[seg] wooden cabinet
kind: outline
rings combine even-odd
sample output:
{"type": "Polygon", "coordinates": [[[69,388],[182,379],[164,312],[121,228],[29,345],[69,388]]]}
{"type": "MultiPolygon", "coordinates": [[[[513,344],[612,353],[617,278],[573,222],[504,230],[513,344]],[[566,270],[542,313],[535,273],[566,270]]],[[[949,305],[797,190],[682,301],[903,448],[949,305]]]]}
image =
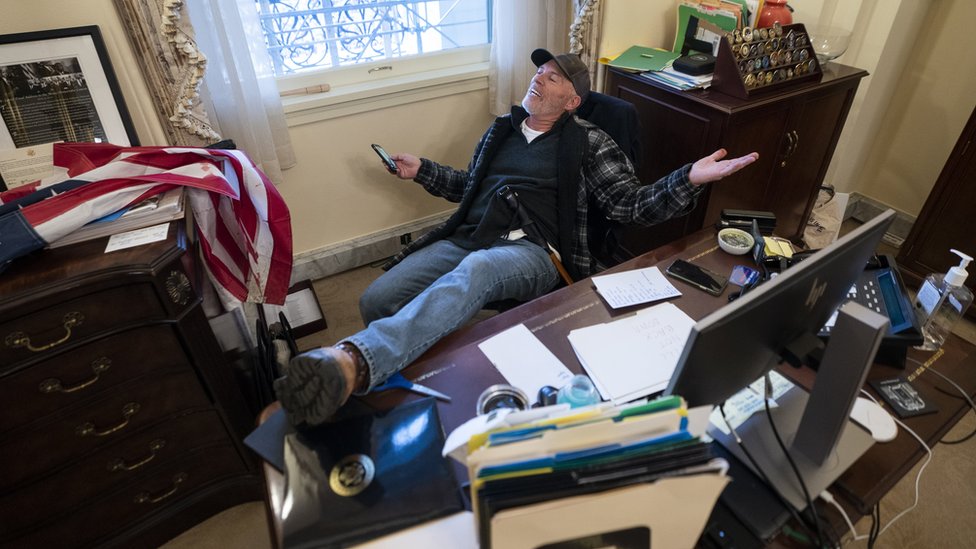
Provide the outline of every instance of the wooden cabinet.
{"type": "Polygon", "coordinates": [[[610,69],[606,93],[627,100],[636,106],[640,120],[642,151],[639,174],[643,182],[652,182],[673,170],[722,148],[727,149],[731,157],[757,151],[761,157],[755,164],[717,184],[709,185],[695,210],[685,216],[651,228],[627,227],[617,232],[617,240],[631,256],[645,252],[718,221],[723,208],[769,210],[777,215],[776,234],[799,241],[835,148],[861,78],[868,74],[863,70],[832,63],[825,65],[824,80],[749,99],[740,99],[711,90],[680,92],[651,82],[642,76],[610,69]]]}
{"type": "MultiPolygon", "coordinates": [[[[951,266],[958,265],[959,257],[949,252],[955,248],[976,258],[976,233],[969,225],[976,200],[976,188],[973,184],[976,179],[976,110],[974,110],[940,175],[929,195],[898,254],[897,261],[907,284],[918,287],[924,277],[931,273],[945,273],[951,266]]],[[[976,265],[971,264],[966,284],[971,290],[976,291],[976,265]]],[[[976,308],[970,307],[966,315],[976,320],[976,308]]]]}
{"type": "Polygon", "coordinates": [[[0,464],[0,547],[116,546],[121,547],[155,547],[225,508],[264,496],[255,457],[240,443],[253,424],[203,311],[196,290],[198,279],[181,224],[171,222],[168,240],[104,254],[106,239],[40,252],[15,260],[0,277],[0,464]]]}

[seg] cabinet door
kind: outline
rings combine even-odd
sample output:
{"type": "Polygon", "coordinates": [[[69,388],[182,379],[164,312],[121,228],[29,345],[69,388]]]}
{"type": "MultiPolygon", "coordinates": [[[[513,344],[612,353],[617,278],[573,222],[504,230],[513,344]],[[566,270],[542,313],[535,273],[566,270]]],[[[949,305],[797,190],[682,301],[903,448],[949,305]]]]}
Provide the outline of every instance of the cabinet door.
{"type": "Polygon", "coordinates": [[[775,185],[770,188],[766,200],[770,208],[777,215],[777,234],[799,242],[802,238],[804,229],[844,123],[857,85],[853,88],[837,88],[812,95],[805,99],[798,99],[794,102],[789,123],[783,135],[784,146],[775,161],[774,174],[775,185]]]}
{"type": "Polygon", "coordinates": [[[759,152],[759,158],[754,164],[735,174],[711,185],[703,226],[719,222],[722,208],[773,211],[770,197],[776,193],[776,187],[779,183],[774,177],[777,160],[786,147],[784,135],[791,116],[790,104],[786,102],[774,102],[762,108],[736,113],[730,118],[727,128],[715,148],[724,147],[732,158],[753,152],[759,152]]]}
{"type": "MultiPolygon", "coordinates": [[[[608,92],[635,105],[638,114],[642,155],[638,169],[638,176],[644,184],[650,184],[676,169],[701,157],[721,130],[721,121],[716,119],[712,113],[705,112],[676,100],[672,94],[644,83],[622,78],[613,78],[608,92]]],[[[617,242],[625,250],[625,256],[617,259],[623,260],[640,254],[672,241],[700,228],[703,211],[700,205],[695,210],[684,216],[650,227],[644,227],[632,225],[616,227],[614,231],[617,242]]]]}
{"type": "MultiPolygon", "coordinates": [[[[973,206],[976,202],[976,188],[973,184],[976,179],[976,109],[969,120],[899,252],[897,260],[907,283],[914,286],[919,285],[923,277],[932,272],[946,272],[949,267],[958,264],[958,257],[950,253],[949,249],[957,249],[971,256],[976,256],[976,234],[971,227],[973,212],[973,206]]],[[[976,292],[976,269],[970,265],[966,285],[976,292]]],[[[976,307],[970,307],[966,315],[976,319],[976,307]]]]}

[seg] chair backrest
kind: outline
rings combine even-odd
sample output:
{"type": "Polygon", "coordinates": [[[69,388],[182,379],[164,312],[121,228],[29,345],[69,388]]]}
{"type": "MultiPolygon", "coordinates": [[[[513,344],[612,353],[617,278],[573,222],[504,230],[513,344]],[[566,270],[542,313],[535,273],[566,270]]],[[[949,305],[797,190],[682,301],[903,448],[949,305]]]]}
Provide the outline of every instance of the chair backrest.
{"type": "MultiPolygon", "coordinates": [[[[640,129],[636,107],[631,103],[619,98],[595,92],[590,92],[587,99],[577,110],[576,115],[596,125],[610,136],[630,159],[636,172],[639,168],[640,156],[640,129]]],[[[588,237],[591,253],[605,266],[610,267],[626,259],[619,252],[614,233],[614,227],[621,225],[604,217],[590,203],[588,225],[588,237]]]]}

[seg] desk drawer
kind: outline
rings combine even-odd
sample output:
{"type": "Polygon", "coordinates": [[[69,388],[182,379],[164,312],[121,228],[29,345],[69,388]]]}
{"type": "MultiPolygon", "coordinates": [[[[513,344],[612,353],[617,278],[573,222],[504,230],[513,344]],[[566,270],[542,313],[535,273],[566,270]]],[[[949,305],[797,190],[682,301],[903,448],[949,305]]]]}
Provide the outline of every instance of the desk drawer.
{"type": "Polygon", "coordinates": [[[127,526],[154,513],[162,513],[169,507],[177,505],[221,480],[245,474],[246,470],[234,448],[229,445],[218,445],[205,448],[187,455],[120,489],[104,495],[101,499],[88,501],[66,515],[54,517],[25,531],[13,531],[3,530],[0,534],[0,547],[90,547],[99,539],[113,535],[127,526]]]}
{"type": "Polygon", "coordinates": [[[147,283],[120,286],[83,296],[0,323],[0,365],[8,366],[71,346],[81,340],[104,331],[134,323],[166,318],[166,313],[161,303],[157,300],[152,286],[147,283]]]}
{"type": "Polygon", "coordinates": [[[168,325],[153,325],[123,332],[57,355],[4,378],[0,378],[0,403],[17,403],[17,406],[6,406],[0,420],[0,433],[72,406],[105,391],[112,389],[125,382],[158,369],[191,364],[172,328],[168,325]]]}
{"type": "Polygon", "coordinates": [[[68,410],[43,422],[36,422],[11,433],[0,445],[0,462],[7,464],[16,463],[16,467],[0,467],[0,490],[31,479],[54,468],[75,460],[93,450],[126,438],[141,428],[185,412],[210,408],[211,402],[201,388],[195,373],[187,370],[177,370],[142,377],[118,387],[114,394],[100,401],[68,410]]]}
{"type": "Polygon", "coordinates": [[[207,411],[189,414],[153,426],[92,454],[72,466],[22,489],[0,496],[0,517],[4,517],[4,528],[14,531],[20,531],[49,517],[57,516],[76,506],[81,505],[148,475],[194,451],[217,444],[230,444],[229,436],[216,412],[207,411]]]}

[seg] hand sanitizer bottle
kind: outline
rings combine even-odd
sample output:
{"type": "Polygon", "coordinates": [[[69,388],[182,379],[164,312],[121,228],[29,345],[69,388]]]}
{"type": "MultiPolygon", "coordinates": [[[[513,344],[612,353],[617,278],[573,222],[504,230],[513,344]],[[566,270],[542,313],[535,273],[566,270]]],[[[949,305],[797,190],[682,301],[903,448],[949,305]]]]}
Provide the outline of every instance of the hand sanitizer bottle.
{"type": "Polygon", "coordinates": [[[931,274],[927,276],[918,292],[914,305],[922,318],[922,329],[925,341],[919,348],[925,350],[936,350],[941,347],[956,321],[960,319],[973,300],[973,292],[963,285],[968,275],[966,268],[973,258],[953,248],[951,252],[961,256],[960,264],[949,269],[946,274],[931,274]]]}

